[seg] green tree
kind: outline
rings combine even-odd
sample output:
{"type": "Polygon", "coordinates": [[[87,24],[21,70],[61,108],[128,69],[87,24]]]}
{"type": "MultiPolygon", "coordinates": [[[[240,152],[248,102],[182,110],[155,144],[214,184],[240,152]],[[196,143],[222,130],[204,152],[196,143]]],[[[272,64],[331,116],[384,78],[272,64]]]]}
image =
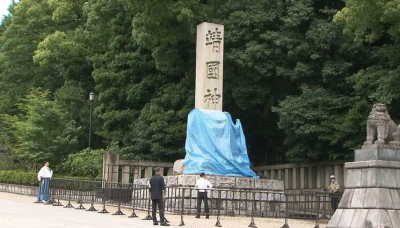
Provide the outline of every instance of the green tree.
{"type": "Polygon", "coordinates": [[[18,107],[22,114],[18,115],[3,115],[2,122],[9,128],[11,133],[15,140],[11,148],[12,152],[27,164],[37,164],[47,160],[56,166],[60,164],[67,158],[68,154],[75,152],[77,142],[76,137],[76,133],[78,129],[73,121],[71,121],[67,118],[65,113],[56,102],[50,100],[49,95],[49,91],[43,91],[40,89],[33,89],[29,95],[20,103],[18,107]]]}

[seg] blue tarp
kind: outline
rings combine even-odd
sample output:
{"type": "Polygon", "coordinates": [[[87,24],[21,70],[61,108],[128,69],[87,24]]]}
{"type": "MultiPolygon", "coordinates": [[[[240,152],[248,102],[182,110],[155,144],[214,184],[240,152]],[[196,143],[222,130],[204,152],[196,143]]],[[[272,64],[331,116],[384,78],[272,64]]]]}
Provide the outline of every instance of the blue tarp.
{"type": "Polygon", "coordinates": [[[246,144],[240,120],[236,120],[236,124],[234,124],[229,113],[217,111],[194,109],[189,113],[187,127],[187,136],[185,148],[186,152],[186,156],[184,162],[185,169],[184,174],[198,174],[202,172],[213,175],[240,176],[259,178],[250,168],[250,164],[247,152],[246,144]]]}

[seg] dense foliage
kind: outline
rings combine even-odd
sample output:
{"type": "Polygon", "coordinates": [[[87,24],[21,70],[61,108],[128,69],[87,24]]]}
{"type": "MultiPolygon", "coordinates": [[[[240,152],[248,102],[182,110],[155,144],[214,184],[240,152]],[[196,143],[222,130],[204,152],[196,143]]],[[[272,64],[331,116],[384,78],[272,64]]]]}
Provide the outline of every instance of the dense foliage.
{"type": "Polygon", "coordinates": [[[295,1],[209,0],[156,1],[140,0],[25,0],[10,6],[10,14],[4,18],[0,26],[0,109],[1,118],[0,135],[1,152],[14,159],[26,164],[38,163],[48,159],[60,170],[81,175],[96,176],[96,172],[85,173],[78,169],[85,159],[96,160],[105,151],[88,149],[89,108],[88,93],[95,91],[92,149],[102,149],[120,153],[124,159],[172,161],[184,157],[187,115],[194,107],[196,26],[204,21],[225,24],[224,98],[223,109],[243,123],[250,159],[255,165],[350,158],[354,148],[358,148],[364,140],[366,118],[374,102],[386,103],[394,120],[399,119],[400,113],[393,112],[400,107],[399,77],[400,73],[399,12],[400,1],[356,0],[299,0],[295,1]]]}

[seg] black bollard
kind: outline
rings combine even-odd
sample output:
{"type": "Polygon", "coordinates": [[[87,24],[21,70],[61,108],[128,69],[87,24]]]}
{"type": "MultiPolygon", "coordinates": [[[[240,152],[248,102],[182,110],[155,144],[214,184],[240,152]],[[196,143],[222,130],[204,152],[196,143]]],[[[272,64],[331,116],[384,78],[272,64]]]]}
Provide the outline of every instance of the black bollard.
{"type": "Polygon", "coordinates": [[[90,208],[89,208],[85,211],[97,211],[94,206],[94,201],[95,193],[97,189],[96,190],[96,186],[95,184],[97,183],[89,182],[91,183],[90,186],[91,188],[89,189],[93,191],[90,191],[91,197],[91,204],[90,208]]]}
{"type": "MultiPolygon", "coordinates": [[[[287,200],[288,196],[285,196],[285,206],[286,204],[285,209],[285,224],[281,227],[284,228],[290,228],[287,222],[288,218],[288,212],[287,214],[288,206],[287,200]]],[[[281,193],[280,196],[282,196],[281,193]]],[[[281,200],[281,197],[280,198],[281,200]]]]}
{"type": "Polygon", "coordinates": [[[147,212],[148,212],[146,217],[141,220],[153,220],[152,216],[150,214],[150,205],[151,197],[148,193],[150,192],[148,191],[147,190],[147,194],[144,194],[148,196],[148,208],[147,212]]]}
{"type": "Polygon", "coordinates": [[[138,217],[135,212],[135,201],[137,197],[136,193],[137,189],[134,185],[133,189],[133,193],[132,204],[132,213],[129,217],[128,215],[128,218],[134,218],[138,217]]]}
{"type": "Polygon", "coordinates": [[[185,190],[184,188],[181,196],[181,210],[180,214],[181,216],[181,220],[179,226],[184,226],[185,224],[183,220],[184,206],[184,205],[185,190]]]}
{"type": "Polygon", "coordinates": [[[117,189],[117,194],[118,206],[118,210],[113,214],[111,215],[126,215],[121,211],[120,206],[121,208],[121,203],[123,196],[121,189],[121,184],[118,184],[117,189]]]}
{"type": "MultiPolygon", "coordinates": [[[[319,228],[319,217],[318,212],[316,218],[316,223],[314,228],[319,228]]],[[[315,196],[318,197],[318,210],[319,212],[320,204],[320,196],[319,195],[315,196]]]]}
{"type": "Polygon", "coordinates": [[[221,223],[220,222],[220,208],[221,196],[221,192],[222,191],[218,190],[218,194],[217,205],[218,209],[217,216],[217,221],[215,225],[217,227],[222,227],[221,223]]]}
{"type": "Polygon", "coordinates": [[[78,188],[79,194],[79,198],[77,202],[78,203],[80,204],[77,208],[74,208],[78,210],[83,210],[85,209],[83,205],[82,204],[83,203],[82,198],[82,188],[83,190],[82,185],[82,181],[79,181],[79,190],[78,188]]]}
{"type": "Polygon", "coordinates": [[[73,182],[71,181],[69,181],[68,194],[68,203],[65,207],[64,205],[64,208],[74,208],[71,203],[71,199],[72,191],[73,187],[72,189],[73,182]]]}
{"type": "Polygon", "coordinates": [[[107,198],[106,199],[107,184],[108,183],[103,183],[104,188],[102,190],[103,193],[102,198],[103,209],[97,213],[110,213],[106,210],[105,206],[107,198]]]}
{"type": "Polygon", "coordinates": [[[253,190],[253,198],[252,207],[251,218],[251,222],[249,226],[247,227],[257,228],[257,227],[254,222],[254,216],[255,200],[255,193],[253,190]]]}

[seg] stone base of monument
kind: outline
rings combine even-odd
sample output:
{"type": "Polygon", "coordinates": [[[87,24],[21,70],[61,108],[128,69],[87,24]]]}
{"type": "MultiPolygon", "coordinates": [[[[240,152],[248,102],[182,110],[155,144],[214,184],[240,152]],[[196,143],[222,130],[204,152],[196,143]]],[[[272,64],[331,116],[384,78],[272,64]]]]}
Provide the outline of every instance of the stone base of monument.
{"type": "MultiPolygon", "coordinates": [[[[221,214],[234,215],[250,215],[253,213],[260,216],[273,215],[273,213],[285,211],[284,180],[257,179],[244,177],[216,176],[206,176],[213,186],[213,190],[209,192],[208,196],[211,213],[217,213],[217,209],[221,210],[221,214]],[[252,202],[256,202],[257,206],[256,210],[252,212],[252,202]]],[[[184,198],[184,214],[195,214],[197,201],[197,191],[195,187],[196,180],[199,178],[199,175],[177,175],[175,176],[165,176],[164,178],[167,189],[167,195],[171,200],[166,199],[165,208],[176,208],[180,210],[172,211],[180,214],[181,199],[184,198]]],[[[149,186],[149,178],[135,180],[133,184],[149,186]]],[[[133,196],[143,195],[139,189],[133,191],[133,196]]]]}
{"type": "Polygon", "coordinates": [[[326,228],[353,228],[357,227],[364,228],[375,227],[396,228],[400,227],[400,147],[387,145],[373,145],[367,148],[356,150],[355,155],[355,162],[351,162],[344,164],[347,171],[347,176],[344,193],[340,202],[338,208],[329,222],[326,228]],[[377,158],[386,160],[376,160],[377,158]]]}

